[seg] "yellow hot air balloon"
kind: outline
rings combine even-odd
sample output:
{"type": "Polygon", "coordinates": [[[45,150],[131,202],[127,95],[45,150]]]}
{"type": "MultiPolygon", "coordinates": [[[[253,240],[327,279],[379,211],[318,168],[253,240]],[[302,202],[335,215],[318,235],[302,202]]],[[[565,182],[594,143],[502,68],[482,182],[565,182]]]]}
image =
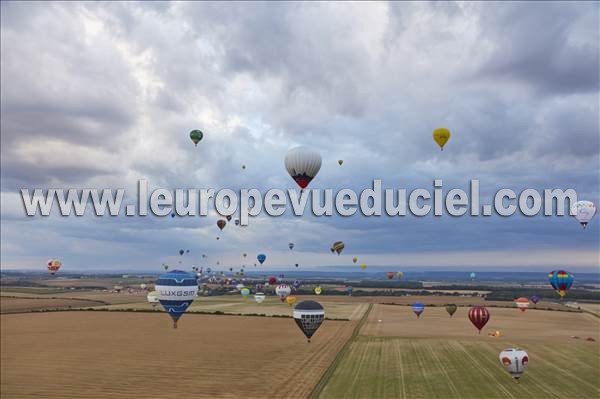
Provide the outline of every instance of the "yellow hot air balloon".
{"type": "Polygon", "coordinates": [[[321,286],[316,286],[314,289],[314,291],[316,295],[320,295],[322,291],[322,290],[321,286]]]}
{"type": "Polygon", "coordinates": [[[400,271],[396,273],[398,280],[402,280],[404,275],[404,273],[400,271]]]}
{"type": "Polygon", "coordinates": [[[365,263],[361,263],[360,266],[360,267],[362,270],[366,269],[367,265],[365,263]]]}
{"type": "Polygon", "coordinates": [[[433,131],[433,138],[435,142],[439,145],[442,151],[446,143],[447,143],[451,136],[451,134],[449,130],[445,128],[438,128],[433,131]]]}
{"type": "Polygon", "coordinates": [[[295,302],[296,304],[297,298],[294,296],[289,296],[287,297],[286,298],[286,303],[290,306],[292,306],[295,302]]]}

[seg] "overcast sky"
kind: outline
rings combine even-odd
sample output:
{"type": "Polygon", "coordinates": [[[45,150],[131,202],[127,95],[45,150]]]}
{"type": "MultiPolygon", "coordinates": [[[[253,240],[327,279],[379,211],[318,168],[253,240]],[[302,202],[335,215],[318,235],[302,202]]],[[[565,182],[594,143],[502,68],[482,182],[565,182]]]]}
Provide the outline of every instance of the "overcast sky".
{"type": "Polygon", "coordinates": [[[117,269],[158,270],[162,262],[176,265],[178,248],[191,249],[187,265],[199,263],[202,252],[225,267],[239,265],[243,251],[251,258],[264,251],[269,267],[349,265],[354,254],[369,265],[491,270],[520,266],[525,270],[545,270],[560,266],[575,271],[598,271],[600,230],[597,216],[586,232],[570,217],[378,217],[258,217],[247,228],[226,227],[221,240],[217,241],[216,217],[59,217],[26,217],[18,192],[23,188],[125,188],[133,199],[137,179],[147,179],[153,188],[295,188],[282,163],[287,149],[300,144],[319,148],[324,166],[310,187],[363,190],[379,177],[386,188],[432,188],[433,179],[443,179],[445,188],[467,188],[470,179],[479,178],[484,197],[501,188],[575,188],[580,198],[598,203],[600,159],[599,98],[599,6],[597,2],[433,3],[123,3],[1,3],[1,259],[3,268],[43,268],[48,257],[60,257],[66,270],[117,269]],[[447,126],[454,135],[442,153],[430,138],[433,128],[447,126]],[[337,239],[347,243],[342,257],[332,256],[327,248],[337,239]],[[189,141],[189,131],[198,128],[206,134],[197,148],[189,141]],[[286,248],[289,240],[297,244],[293,254],[286,248]]]}

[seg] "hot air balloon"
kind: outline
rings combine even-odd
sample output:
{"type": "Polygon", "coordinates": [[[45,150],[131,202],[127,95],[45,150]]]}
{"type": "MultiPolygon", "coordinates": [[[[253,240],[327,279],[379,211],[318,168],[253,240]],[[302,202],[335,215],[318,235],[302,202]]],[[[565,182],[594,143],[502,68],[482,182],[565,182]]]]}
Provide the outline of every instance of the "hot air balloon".
{"type": "Polygon", "coordinates": [[[226,225],[226,223],[227,223],[225,219],[219,219],[216,224],[217,224],[218,228],[222,231],[226,225]]]}
{"type": "Polygon", "coordinates": [[[293,250],[293,249],[295,245],[294,243],[290,242],[288,245],[289,249],[292,250],[293,250]]]}
{"type": "Polygon", "coordinates": [[[587,201],[577,201],[571,208],[571,214],[574,214],[575,219],[582,225],[583,229],[585,229],[594,216],[596,212],[596,208],[593,202],[587,201]]]}
{"type": "Polygon", "coordinates": [[[246,169],[246,165],[242,165],[241,167],[243,171],[244,170],[246,169]]]}
{"type": "Polygon", "coordinates": [[[488,310],[484,307],[480,306],[475,306],[469,309],[468,316],[473,325],[478,329],[480,334],[482,328],[486,325],[490,318],[490,314],[488,310]]]}
{"type": "Polygon", "coordinates": [[[448,314],[452,317],[453,315],[457,310],[457,305],[455,304],[447,304],[445,307],[446,310],[448,314]]]}
{"type": "Polygon", "coordinates": [[[473,272],[470,273],[470,278],[472,281],[475,280],[476,276],[477,275],[473,272]]]}
{"type": "Polygon", "coordinates": [[[159,296],[159,301],[163,307],[168,313],[173,320],[173,328],[177,328],[177,321],[193,301],[197,294],[198,290],[198,282],[195,275],[179,270],[175,270],[170,272],[160,275],[155,284],[155,288],[159,296]]]}
{"type": "Polygon", "coordinates": [[[574,279],[573,275],[566,271],[562,270],[556,270],[549,273],[548,277],[551,285],[557,291],[561,298],[562,298],[566,295],[566,291],[571,287],[574,279]]]}
{"type": "Polygon", "coordinates": [[[247,257],[247,253],[243,253],[242,255],[245,259],[247,257]]]}
{"type": "Polygon", "coordinates": [[[499,354],[500,361],[505,368],[511,375],[513,379],[518,380],[526,369],[529,360],[527,352],[521,349],[514,348],[506,349],[499,354]]]}
{"type": "Polygon", "coordinates": [[[362,263],[358,266],[362,269],[360,270],[365,270],[367,268],[367,264],[366,263],[362,263]]]}
{"type": "Polygon", "coordinates": [[[291,287],[286,284],[281,284],[276,287],[275,291],[276,293],[279,297],[282,302],[291,294],[291,287]]]}
{"type": "Polygon", "coordinates": [[[47,261],[47,268],[51,275],[55,275],[59,270],[62,264],[58,259],[51,259],[47,261]]]}
{"type": "Polygon", "coordinates": [[[403,280],[404,274],[404,273],[400,271],[396,273],[396,275],[398,279],[399,280],[403,280]]]}
{"type": "Polygon", "coordinates": [[[419,318],[425,308],[425,306],[423,303],[417,302],[412,305],[412,310],[416,315],[419,318]]]}
{"type": "Polygon", "coordinates": [[[239,226],[240,224],[240,220],[236,218],[234,221],[235,226],[239,226]]]}
{"type": "Polygon", "coordinates": [[[529,306],[530,303],[528,299],[524,297],[520,297],[520,298],[514,300],[515,303],[518,309],[519,308],[522,312],[526,311],[529,306]]]}
{"type": "Polygon", "coordinates": [[[286,297],[285,301],[289,306],[293,306],[294,302],[295,304],[297,300],[298,299],[294,296],[291,295],[286,297]]]}
{"type": "Polygon", "coordinates": [[[298,279],[294,280],[292,284],[293,288],[297,290],[301,285],[301,283],[298,279]]]}
{"type": "Polygon", "coordinates": [[[387,272],[386,275],[387,279],[392,280],[394,277],[394,272],[387,272]]]}
{"type": "Polygon", "coordinates": [[[181,256],[186,252],[182,249],[181,249],[178,251],[180,256],[181,256]]]}
{"type": "Polygon", "coordinates": [[[175,213],[171,213],[171,218],[175,218],[175,213]]]}
{"type": "Polygon", "coordinates": [[[353,263],[356,264],[358,260],[358,259],[356,256],[352,258],[353,263]]]}
{"type": "Polygon", "coordinates": [[[262,265],[265,261],[266,259],[266,255],[264,254],[258,254],[257,257],[258,262],[262,265]]]}
{"type": "Polygon", "coordinates": [[[322,293],[322,289],[321,286],[316,286],[314,289],[314,291],[316,295],[320,295],[322,293]]]}
{"type": "Polygon", "coordinates": [[[202,258],[206,259],[207,257],[207,255],[206,254],[202,254],[202,258]]]}
{"type": "Polygon", "coordinates": [[[449,130],[445,128],[438,128],[433,131],[433,138],[435,142],[439,145],[442,151],[446,143],[447,143],[451,136],[451,134],[449,130]]]}
{"type": "Polygon", "coordinates": [[[353,287],[352,286],[348,286],[346,289],[347,294],[350,296],[352,296],[353,291],[353,287]]]}
{"type": "Polygon", "coordinates": [[[275,285],[277,282],[277,278],[273,276],[269,277],[268,281],[269,285],[275,285]]]}
{"type": "Polygon", "coordinates": [[[144,290],[148,287],[147,286],[145,283],[141,283],[143,284],[140,284],[140,287],[143,291],[144,290]]]}
{"type": "Polygon", "coordinates": [[[318,173],[322,163],[321,155],[315,150],[304,147],[295,147],[288,151],[285,157],[284,163],[287,171],[301,189],[305,189],[318,173]]]}
{"type": "Polygon", "coordinates": [[[250,294],[250,290],[248,288],[244,287],[245,288],[240,289],[240,294],[242,295],[243,299],[246,299],[250,294]]]}
{"type": "Polygon", "coordinates": [[[323,307],[317,301],[302,301],[294,308],[293,315],[296,323],[305,335],[309,342],[313,335],[323,322],[325,315],[323,307]]]}
{"type": "Polygon", "coordinates": [[[260,292],[257,292],[254,296],[255,301],[260,304],[261,303],[265,300],[266,297],[264,293],[260,292]]]}
{"type": "Polygon", "coordinates": [[[344,161],[340,159],[339,161],[338,159],[338,163],[341,167],[344,161]]]}
{"type": "Polygon", "coordinates": [[[164,270],[168,270],[169,266],[170,265],[168,265],[164,263],[163,262],[162,266],[164,270]]]}
{"type": "Polygon", "coordinates": [[[226,215],[226,220],[229,221],[231,221],[232,217],[233,216],[229,215],[227,217],[226,215]]]}
{"type": "Polygon", "coordinates": [[[195,129],[197,130],[192,130],[190,133],[190,138],[196,146],[202,140],[203,136],[203,134],[201,130],[195,129]]]}
{"type": "Polygon", "coordinates": [[[240,283],[241,284],[237,284],[235,288],[239,291],[244,288],[244,285],[240,283]]]}
{"type": "Polygon", "coordinates": [[[332,253],[334,252],[336,252],[339,256],[345,247],[344,243],[341,241],[337,241],[333,243],[330,249],[332,253]]]}
{"type": "Polygon", "coordinates": [[[152,291],[147,294],[147,301],[154,307],[156,307],[157,303],[159,303],[159,295],[157,291],[152,291]]]}
{"type": "Polygon", "coordinates": [[[297,263],[295,263],[295,267],[298,268],[299,266],[299,264],[297,263]]]}
{"type": "Polygon", "coordinates": [[[536,304],[540,301],[540,297],[536,295],[534,295],[530,297],[530,301],[535,305],[536,304]]]}

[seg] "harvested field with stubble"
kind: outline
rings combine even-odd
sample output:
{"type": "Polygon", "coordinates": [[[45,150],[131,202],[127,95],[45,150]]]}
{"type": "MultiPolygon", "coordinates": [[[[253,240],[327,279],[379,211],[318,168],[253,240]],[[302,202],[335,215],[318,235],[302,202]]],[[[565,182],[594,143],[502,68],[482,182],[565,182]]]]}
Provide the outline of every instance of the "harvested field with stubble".
{"type": "Polygon", "coordinates": [[[177,330],[172,329],[170,318],[164,313],[53,312],[35,314],[1,315],[1,394],[2,398],[126,398],[145,396],[168,398],[232,398],[242,396],[246,398],[306,398],[352,332],[357,322],[325,321],[309,344],[291,319],[184,314],[177,330]]]}
{"type": "Polygon", "coordinates": [[[19,313],[44,310],[53,310],[69,308],[89,307],[103,305],[103,303],[97,301],[63,298],[49,298],[27,297],[14,297],[2,296],[0,299],[0,313],[4,314],[15,313],[19,313]]]}
{"type": "Polygon", "coordinates": [[[600,319],[590,314],[569,312],[530,310],[523,312],[513,309],[490,308],[491,319],[480,335],[468,320],[466,308],[460,308],[451,319],[443,308],[427,308],[418,320],[408,306],[374,305],[357,338],[350,343],[320,393],[319,398],[492,398],[600,398],[600,346],[598,342],[600,331],[600,319]],[[529,366],[519,384],[514,383],[498,361],[498,352],[509,347],[525,348],[530,357],[529,366]],[[487,332],[500,330],[502,334],[499,338],[487,336],[487,332]],[[587,337],[595,338],[596,342],[585,341],[587,337]]]}

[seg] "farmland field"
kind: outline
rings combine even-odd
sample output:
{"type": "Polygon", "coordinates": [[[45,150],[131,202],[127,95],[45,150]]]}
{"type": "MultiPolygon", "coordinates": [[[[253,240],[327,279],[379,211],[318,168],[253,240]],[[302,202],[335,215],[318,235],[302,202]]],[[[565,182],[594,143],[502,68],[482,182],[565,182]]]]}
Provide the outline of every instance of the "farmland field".
{"type": "Polygon", "coordinates": [[[546,398],[550,397],[573,398],[597,398],[600,394],[600,349],[598,343],[600,327],[600,319],[588,314],[532,310],[525,312],[509,309],[490,309],[491,319],[480,335],[466,318],[466,310],[460,308],[451,319],[442,308],[427,308],[418,320],[408,307],[381,305],[375,305],[357,338],[350,345],[320,393],[320,398],[546,398]],[[525,349],[530,355],[529,367],[519,384],[515,384],[498,362],[498,353],[503,349],[516,346],[525,349]],[[502,335],[498,338],[488,336],[486,332],[500,330],[502,335]],[[587,337],[595,338],[596,342],[585,341],[587,337]]]}
{"type": "Polygon", "coordinates": [[[170,318],[163,313],[52,312],[47,313],[8,315],[1,316],[1,398],[116,398],[149,397],[172,398],[194,397],[229,398],[242,396],[246,398],[283,397],[295,398],[307,396],[353,330],[356,322],[338,321],[326,321],[309,344],[293,321],[285,319],[254,317],[199,315],[184,315],[176,331],[171,328],[170,318]]]}

